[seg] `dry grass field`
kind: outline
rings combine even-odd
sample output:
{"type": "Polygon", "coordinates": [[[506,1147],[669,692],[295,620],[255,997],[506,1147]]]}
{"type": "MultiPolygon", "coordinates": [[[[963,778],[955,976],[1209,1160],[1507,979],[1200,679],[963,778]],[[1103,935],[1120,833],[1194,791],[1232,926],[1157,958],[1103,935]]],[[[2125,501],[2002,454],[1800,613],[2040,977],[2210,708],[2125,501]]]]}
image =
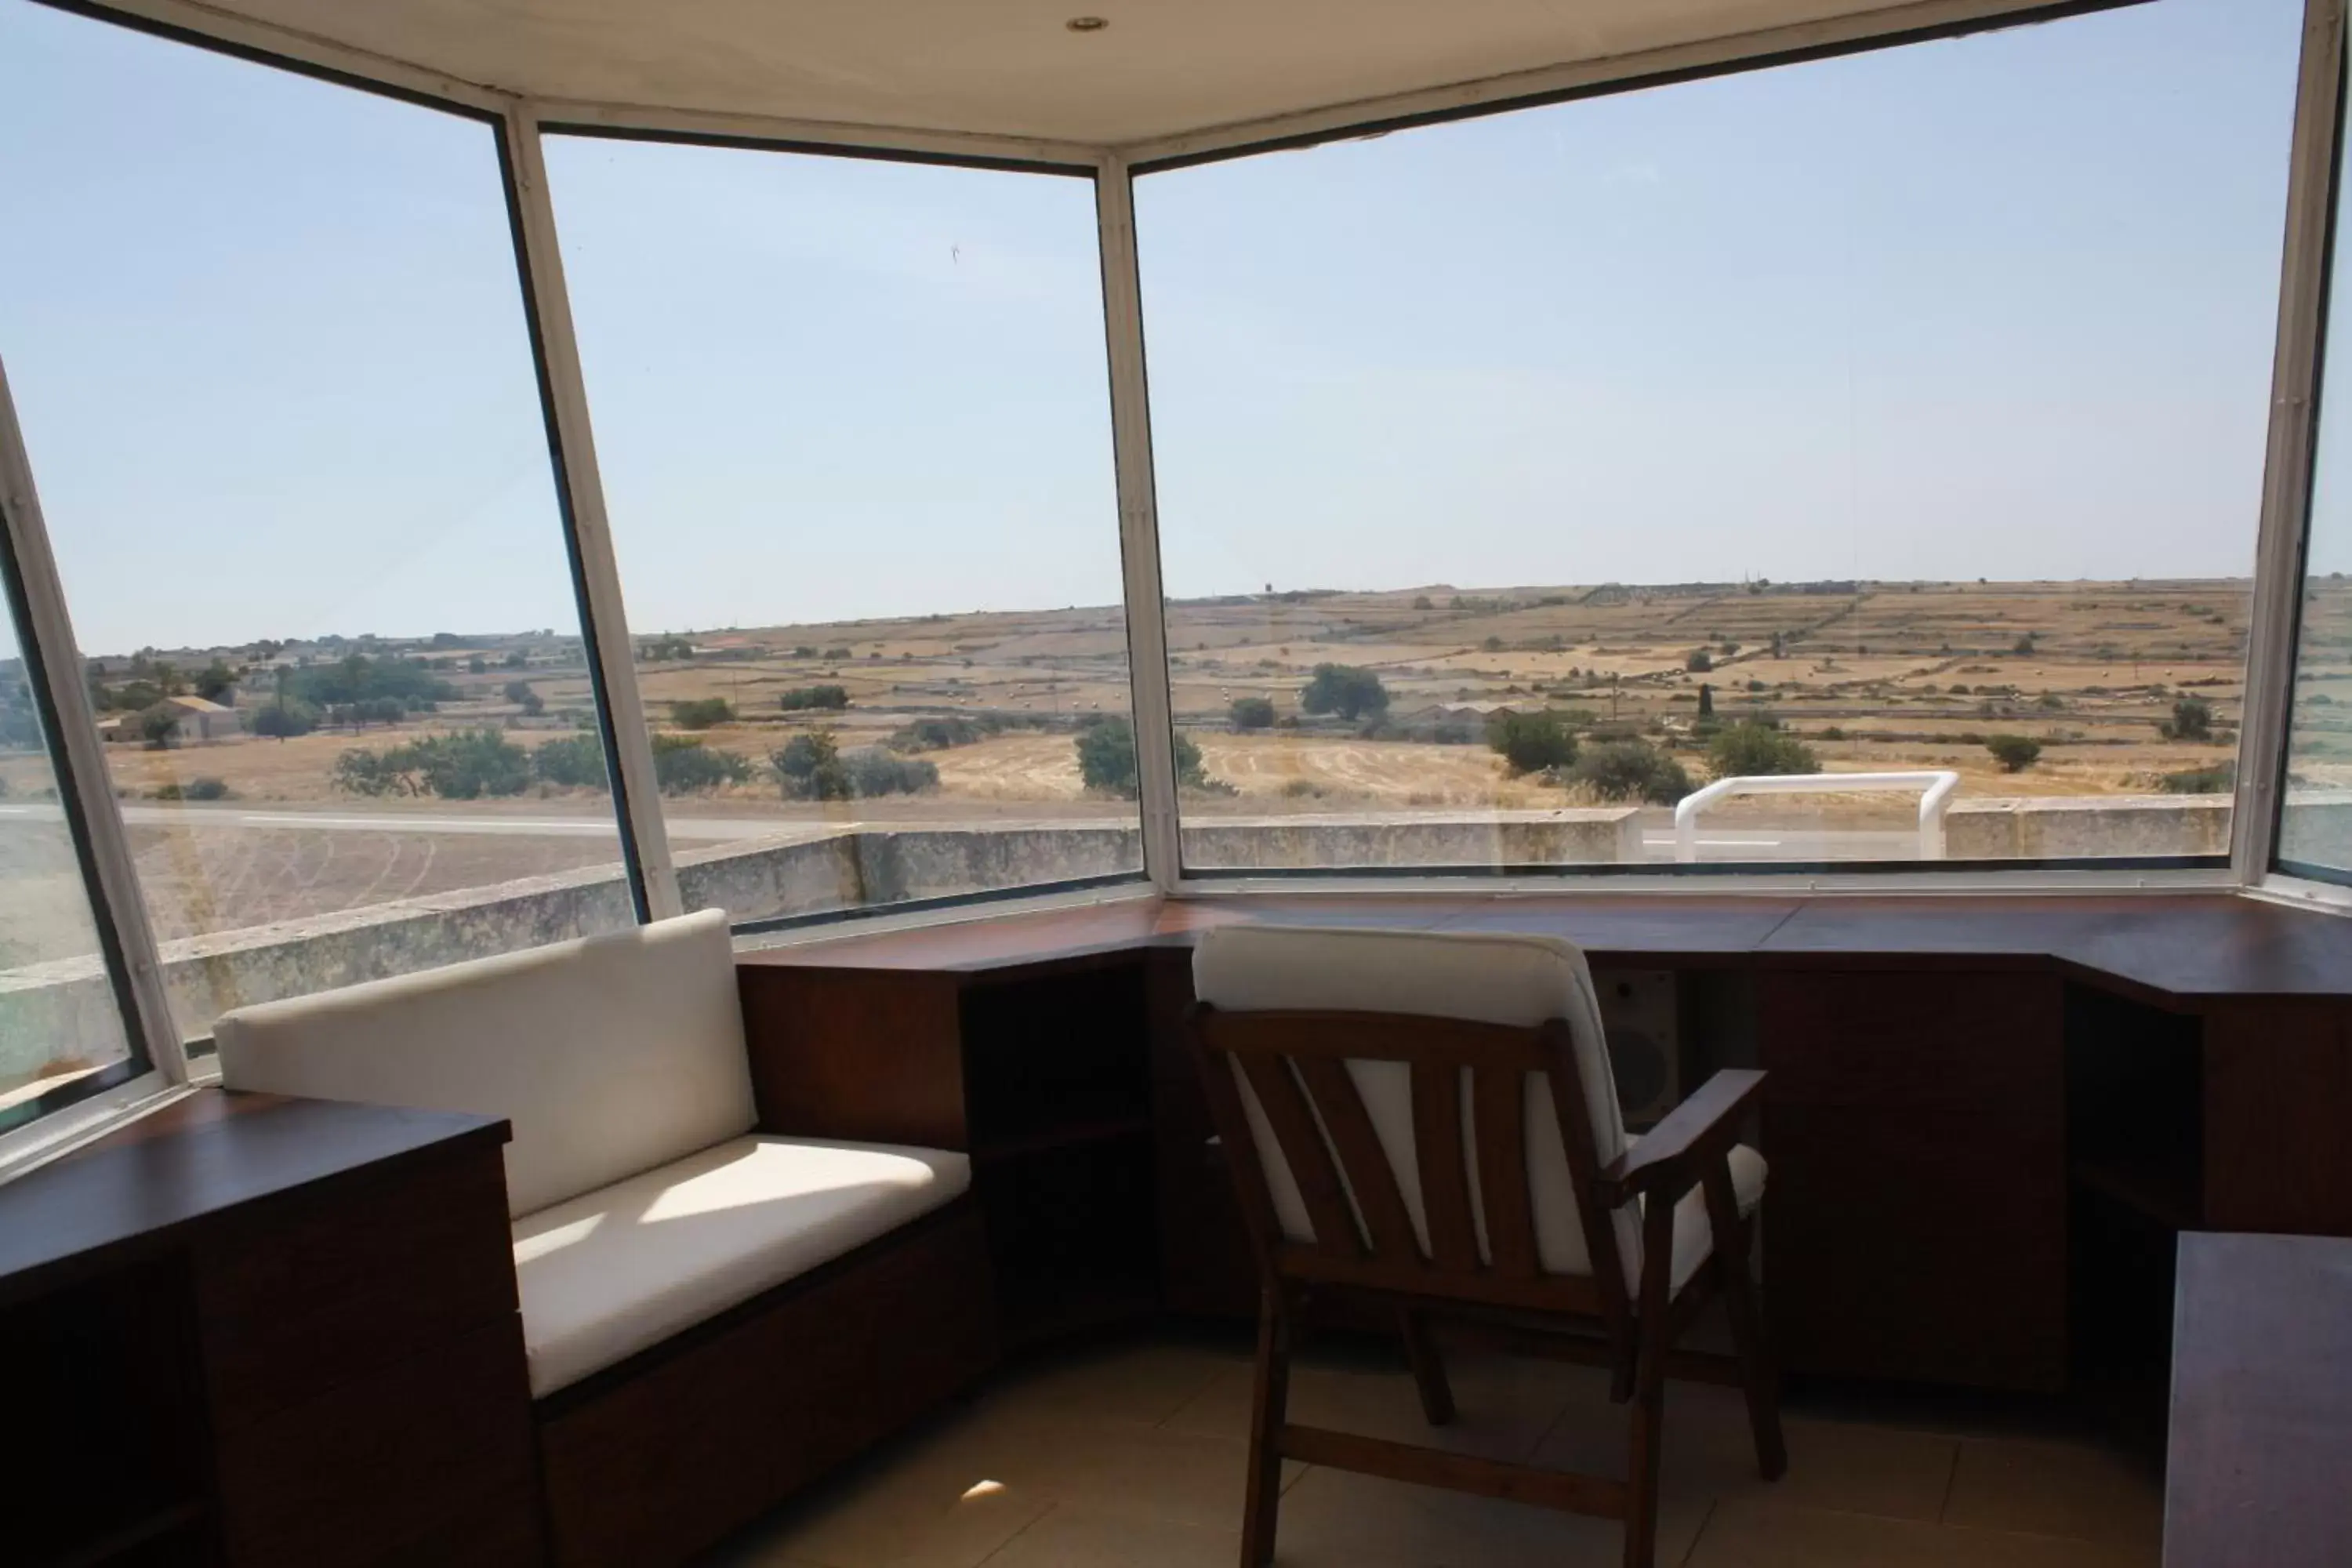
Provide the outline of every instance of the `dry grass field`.
{"type": "MultiPolygon", "coordinates": [[[[1720,724],[1767,715],[1836,772],[1948,766],[1963,773],[1962,797],[2142,794],[2232,757],[2242,697],[2249,584],[2214,581],[1528,586],[1283,594],[1171,604],[1167,622],[1178,727],[1199,749],[1210,788],[1186,792],[1192,814],[1530,808],[1581,804],[1578,786],[1510,775],[1482,737],[1494,710],[1567,711],[1586,734],[1640,736],[1706,778],[1702,687],[1720,724]],[[1301,690],[1326,662],[1373,670],[1390,699],[1379,723],[1304,713],[1301,690]],[[2030,768],[2005,773],[1984,746],[1995,734],[2020,734],[2042,747],[2030,768]],[[2169,739],[2160,729],[2189,697],[2210,706],[2210,734],[2169,739]],[[1244,697],[1271,703],[1276,727],[1237,732],[1231,709],[1244,697]]],[[[1075,742],[1081,727],[1128,709],[1125,618],[1115,606],[717,630],[640,639],[639,685],[653,725],[744,760],[745,779],[677,795],[667,805],[682,842],[818,822],[1124,817],[1133,805],[1084,786],[1075,742]],[[937,785],[916,793],[819,803],[786,800],[769,760],[797,735],[828,730],[842,751],[882,747],[936,766],[937,785]],[[924,750],[908,727],[922,720],[966,720],[981,738],[924,750]],[[788,692],[839,685],[845,710],[787,710],[788,692]],[[685,731],[673,705],[726,701],[724,720],[685,731]]],[[[491,729],[523,752],[577,733],[592,702],[577,642],[516,637],[471,647],[383,643],[375,657],[431,658],[457,695],[398,722],[148,750],[133,741],[107,748],[164,935],[207,931],[610,860],[611,839],[547,831],[550,819],[603,817],[610,809],[600,786],[539,783],[503,797],[355,796],[336,785],[336,759],[355,749],[383,753],[450,731],[491,729]],[[518,819],[515,831],[456,835],[400,821],[415,815],[518,819]],[[332,827],[232,822],[229,813],[370,817],[332,827]],[[171,804],[199,780],[217,780],[223,798],[199,807],[171,804]],[[537,713],[508,693],[516,679],[530,686],[537,713]]],[[[2352,584],[2315,584],[2297,699],[2297,779],[2352,786],[2352,584]]],[[[0,754],[4,805],[47,795],[39,758],[0,754]]],[[[22,918],[0,936],[0,960],[50,947],[22,918]]],[[[37,871],[6,859],[15,828],[0,833],[0,864],[20,886],[37,871]]],[[[269,697],[263,669],[237,700],[248,716],[269,697]]],[[[172,653],[192,669],[216,650],[172,653]]]]}

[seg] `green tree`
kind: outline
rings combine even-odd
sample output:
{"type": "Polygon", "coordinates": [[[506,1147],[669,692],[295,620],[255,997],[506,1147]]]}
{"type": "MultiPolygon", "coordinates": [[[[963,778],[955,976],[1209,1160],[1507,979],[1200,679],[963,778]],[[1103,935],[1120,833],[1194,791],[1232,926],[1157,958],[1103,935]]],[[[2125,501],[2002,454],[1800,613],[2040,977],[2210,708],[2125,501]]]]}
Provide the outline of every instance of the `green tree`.
{"type": "Polygon", "coordinates": [[[237,676],[223,660],[215,658],[194,679],[194,693],[206,700],[222,701],[234,690],[237,676]]]}
{"type": "Polygon", "coordinates": [[[1262,697],[1248,697],[1234,700],[1229,710],[1230,721],[1236,731],[1246,731],[1270,728],[1274,724],[1276,714],[1272,700],[1262,697]]]}
{"type": "Polygon", "coordinates": [[[1386,712],[1391,698],[1377,673],[1363,668],[1327,663],[1316,666],[1300,697],[1302,710],[1308,714],[1335,714],[1347,722],[1386,712]]]}
{"type": "Polygon", "coordinates": [[[847,799],[852,793],[849,775],[840,761],[835,739],[827,730],[796,735],[770,758],[784,797],[798,800],[847,799]]]}
{"type": "MultiPolygon", "coordinates": [[[[1081,729],[1075,741],[1084,787],[1134,798],[1139,789],[1135,738],[1130,721],[1122,715],[1101,719],[1081,729]]],[[[1181,732],[1173,737],[1179,784],[1204,788],[1209,784],[1198,745],[1181,732]]]]}
{"type": "Polygon", "coordinates": [[[593,731],[580,731],[542,742],[532,751],[531,771],[541,783],[562,787],[607,788],[609,782],[601,737],[593,731]]]}
{"type": "Polygon", "coordinates": [[[1513,776],[1568,766],[1576,761],[1578,749],[1575,734],[1559,715],[1547,711],[1528,714],[1503,711],[1493,716],[1487,727],[1487,742],[1492,750],[1503,756],[1513,776]]]}
{"type": "Polygon", "coordinates": [[[1685,670],[1695,673],[1711,672],[1714,665],[1713,658],[1706,648],[1693,649],[1685,659],[1685,670]]]}
{"type": "Polygon", "coordinates": [[[140,731],[148,750],[168,750],[177,740],[179,715],[168,708],[157,706],[145,712],[140,719],[140,731]]]}
{"type": "Polygon", "coordinates": [[[315,730],[320,721],[320,709],[307,701],[279,696],[257,710],[251,726],[257,735],[283,740],[309,733],[315,730]]]}
{"type": "Polygon", "coordinates": [[[502,691],[508,700],[518,705],[526,716],[537,716],[544,710],[544,701],[527,681],[519,679],[507,682],[502,691]]]}
{"type": "Polygon", "coordinates": [[[1569,773],[1571,781],[1588,785],[1600,798],[1615,801],[1640,800],[1660,805],[1674,805],[1692,791],[1692,782],[1680,762],[1643,741],[1637,738],[1599,743],[1583,752],[1569,773]]]}
{"type": "Polygon", "coordinates": [[[841,710],[849,706],[849,699],[845,687],[835,683],[789,689],[780,696],[780,707],[783,711],[819,710],[841,710]]]}
{"type": "Polygon", "coordinates": [[[734,721],[735,713],[730,702],[726,698],[710,698],[676,700],[670,704],[673,722],[680,729],[698,731],[734,721]]]}
{"type": "Polygon", "coordinates": [[[2171,721],[2159,725],[2160,732],[2168,739],[2194,742],[2210,742],[2212,738],[2213,710],[2210,702],[2200,697],[2187,696],[2177,699],[2173,705],[2171,721]]]}
{"type": "Polygon", "coordinates": [[[1715,778],[1810,773],[1819,772],[1818,761],[1811,750],[1769,721],[1746,720],[1719,731],[1709,744],[1709,764],[1715,778]]]}
{"type": "Polygon", "coordinates": [[[1993,734],[1985,742],[1986,748],[2005,772],[2012,773],[2021,773],[2034,763],[2042,750],[2041,742],[2027,737],[2011,734],[1993,734]]]}

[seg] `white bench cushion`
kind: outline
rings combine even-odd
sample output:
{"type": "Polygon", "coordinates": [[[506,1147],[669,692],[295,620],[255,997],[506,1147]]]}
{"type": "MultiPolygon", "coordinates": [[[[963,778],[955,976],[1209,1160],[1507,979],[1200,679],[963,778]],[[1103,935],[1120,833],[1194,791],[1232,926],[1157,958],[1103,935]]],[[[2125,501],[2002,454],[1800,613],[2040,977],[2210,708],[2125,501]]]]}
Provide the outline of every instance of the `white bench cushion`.
{"type": "Polygon", "coordinates": [[[514,1250],[533,1395],[547,1394],[817,1267],[953,1199],[970,1186],[970,1160],[962,1153],[908,1147],[755,1136],[736,1139],[525,1216],[513,1224],[514,1250]]]}
{"type": "Polygon", "coordinates": [[[230,1012],[215,1026],[227,1088],[500,1116],[513,1127],[506,1155],[509,1215],[526,1215],[748,1132],[757,1121],[725,913],[713,910],[610,935],[564,942],[230,1012]]]}

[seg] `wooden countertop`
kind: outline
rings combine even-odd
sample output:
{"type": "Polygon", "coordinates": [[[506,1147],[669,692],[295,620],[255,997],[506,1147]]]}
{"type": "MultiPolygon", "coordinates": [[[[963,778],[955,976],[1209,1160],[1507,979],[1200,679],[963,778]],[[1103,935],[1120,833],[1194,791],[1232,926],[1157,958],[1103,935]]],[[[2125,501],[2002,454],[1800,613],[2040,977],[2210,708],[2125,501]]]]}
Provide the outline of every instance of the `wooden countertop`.
{"type": "Polygon", "coordinates": [[[1432,931],[1509,931],[1567,936],[1601,964],[1727,967],[1940,966],[2046,966],[2163,1005],[2189,1006],[2216,999],[2352,996],[2352,920],[2226,894],[2013,896],[1562,895],[1366,894],[1248,894],[1177,900],[1136,899],[1078,909],[989,918],[893,932],[857,934],[742,953],[741,964],[971,973],[1083,960],[1149,946],[1188,947],[1202,929],[1234,921],[1379,925],[1432,931]]]}
{"type": "Polygon", "coordinates": [[[182,1230],[235,1208],[318,1183],[396,1163],[425,1151],[456,1142],[507,1142],[506,1122],[478,1116],[210,1089],[199,1091],[0,1187],[0,1301],[47,1287],[66,1273],[103,1265],[131,1249],[162,1243],[182,1230]]]}
{"type": "Polygon", "coordinates": [[[2165,1531],[2167,1568],[2338,1568],[2352,1561],[2352,1241],[2323,1237],[2193,1233],[2180,1237],[2165,1531]]]}

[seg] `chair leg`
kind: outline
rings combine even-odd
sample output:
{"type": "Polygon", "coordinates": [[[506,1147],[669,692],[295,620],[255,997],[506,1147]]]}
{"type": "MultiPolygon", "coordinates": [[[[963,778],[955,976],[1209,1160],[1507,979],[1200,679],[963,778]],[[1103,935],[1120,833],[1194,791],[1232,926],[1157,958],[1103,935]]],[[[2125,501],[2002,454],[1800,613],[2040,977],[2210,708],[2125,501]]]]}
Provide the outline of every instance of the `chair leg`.
{"type": "Polygon", "coordinates": [[[1748,1253],[1753,1224],[1739,1215],[1727,1164],[1708,1173],[1703,1182],[1714,1241],[1714,1260],[1740,1370],[1761,1479],[1775,1481],[1786,1472],[1787,1457],[1778,1403],[1778,1379],[1758,1310],[1748,1253]]]}
{"type": "Polygon", "coordinates": [[[1663,1347],[1645,1347],[1631,1400],[1623,1568],[1654,1568],[1656,1542],[1664,1403],[1663,1347]]]}
{"type": "Polygon", "coordinates": [[[1645,1206],[1643,1222],[1643,1254],[1638,1305],[1638,1335],[1630,1416],[1623,1568],[1654,1568],[1664,1407],[1664,1367],[1670,1347],[1666,1331],[1670,1300],[1675,1205],[1654,1194],[1645,1206]]]}
{"type": "Polygon", "coordinates": [[[1411,1309],[1399,1309],[1398,1321],[1406,1353],[1426,1419],[1433,1426],[1445,1426],[1454,1419],[1455,1408],[1445,1369],[1425,1317],[1411,1309]]]}
{"type": "Polygon", "coordinates": [[[1288,1305],[1276,1288],[1262,1288],[1260,1321],[1255,1363],[1250,1427],[1250,1442],[1241,1563],[1243,1568],[1270,1568],[1274,1556],[1281,1485],[1280,1432],[1286,1419],[1290,1350],[1290,1329],[1288,1305]]]}

